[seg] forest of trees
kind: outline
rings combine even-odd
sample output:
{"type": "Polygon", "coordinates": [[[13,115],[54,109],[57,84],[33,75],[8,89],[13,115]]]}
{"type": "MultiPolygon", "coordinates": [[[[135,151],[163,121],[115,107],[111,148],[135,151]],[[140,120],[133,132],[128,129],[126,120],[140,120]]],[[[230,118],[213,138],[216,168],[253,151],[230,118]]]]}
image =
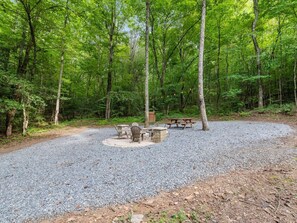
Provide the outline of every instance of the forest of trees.
{"type": "MultiPolygon", "coordinates": [[[[144,115],[145,107],[145,89],[146,71],[145,66],[146,0],[0,0],[0,130],[9,135],[14,127],[26,132],[28,125],[41,122],[51,122],[56,123],[60,120],[88,117],[109,118],[115,117],[144,115]]],[[[297,105],[296,91],[297,53],[297,0],[207,0],[207,8],[205,30],[204,71],[204,95],[208,113],[217,114],[242,111],[270,106],[297,105]]],[[[150,0],[149,16],[149,93],[150,109],[166,115],[171,112],[198,113],[198,66],[202,0],[150,0]]]]}

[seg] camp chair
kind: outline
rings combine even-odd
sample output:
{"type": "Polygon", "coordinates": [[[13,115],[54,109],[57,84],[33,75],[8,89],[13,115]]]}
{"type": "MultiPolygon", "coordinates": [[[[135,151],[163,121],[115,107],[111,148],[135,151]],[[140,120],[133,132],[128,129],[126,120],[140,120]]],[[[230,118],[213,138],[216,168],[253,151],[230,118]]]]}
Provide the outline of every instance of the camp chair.
{"type": "Polygon", "coordinates": [[[141,128],[138,126],[132,126],[131,128],[132,138],[132,142],[137,142],[137,140],[140,144],[141,132],[141,128]]]}

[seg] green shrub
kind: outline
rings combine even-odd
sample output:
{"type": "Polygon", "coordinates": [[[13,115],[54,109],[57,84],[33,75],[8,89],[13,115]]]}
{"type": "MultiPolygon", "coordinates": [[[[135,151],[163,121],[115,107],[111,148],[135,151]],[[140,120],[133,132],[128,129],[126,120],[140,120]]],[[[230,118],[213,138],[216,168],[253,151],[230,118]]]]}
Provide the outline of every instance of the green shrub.
{"type": "Polygon", "coordinates": [[[242,111],[244,112],[240,112],[239,115],[241,117],[248,117],[252,114],[251,113],[250,111],[242,111]]]}
{"type": "Polygon", "coordinates": [[[283,105],[276,104],[272,104],[266,107],[260,109],[256,109],[254,110],[260,113],[267,113],[280,114],[293,115],[296,110],[296,106],[292,103],[288,103],[286,104],[281,104],[283,105]]]}

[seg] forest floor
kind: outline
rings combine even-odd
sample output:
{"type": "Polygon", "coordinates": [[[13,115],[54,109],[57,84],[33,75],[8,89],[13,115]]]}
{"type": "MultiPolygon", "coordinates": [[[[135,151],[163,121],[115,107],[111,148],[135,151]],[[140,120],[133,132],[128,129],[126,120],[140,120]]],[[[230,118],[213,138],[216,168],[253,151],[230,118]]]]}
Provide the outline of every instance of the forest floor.
{"type": "MultiPolygon", "coordinates": [[[[123,222],[130,222],[129,219],[135,214],[140,214],[144,215],[144,222],[153,222],[157,223],[166,222],[211,222],[296,222],[297,216],[297,158],[293,156],[291,160],[286,160],[276,165],[266,167],[261,169],[257,169],[234,171],[229,173],[199,181],[188,186],[169,192],[161,192],[156,196],[135,202],[122,205],[110,206],[97,209],[85,209],[84,211],[69,213],[42,221],[59,223],[66,222],[112,222],[116,223],[123,222]]],[[[0,148],[0,154],[10,152],[40,142],[58,137],[77,133],[84,130],[84,127],[78,128],[67,127],[66,129],[60,129],[36,135],[6,144],[0,148]]],[[[237,116],[218,118],[212,118],[215,120],[241,120],[273,122],[287,124],[297,131],[297,116],[291,116],[264,114],[253,114],[252,116],[244,117],[237,116]]],[[[293,135],[282,139],[284,147],[297,148],[297,135],[293,135]]]]}

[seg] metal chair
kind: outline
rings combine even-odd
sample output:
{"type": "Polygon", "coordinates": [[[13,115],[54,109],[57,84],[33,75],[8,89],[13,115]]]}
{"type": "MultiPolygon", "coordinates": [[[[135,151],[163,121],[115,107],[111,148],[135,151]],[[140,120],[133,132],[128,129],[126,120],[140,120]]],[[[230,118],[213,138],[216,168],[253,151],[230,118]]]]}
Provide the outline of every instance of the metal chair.
{"type": "Polygon", "coordinates": [[[139,142],[140,144],[141,136],[141,128],[138,126],[132,126],[131,128],[132,138],[132,142],[139,142]]]}

